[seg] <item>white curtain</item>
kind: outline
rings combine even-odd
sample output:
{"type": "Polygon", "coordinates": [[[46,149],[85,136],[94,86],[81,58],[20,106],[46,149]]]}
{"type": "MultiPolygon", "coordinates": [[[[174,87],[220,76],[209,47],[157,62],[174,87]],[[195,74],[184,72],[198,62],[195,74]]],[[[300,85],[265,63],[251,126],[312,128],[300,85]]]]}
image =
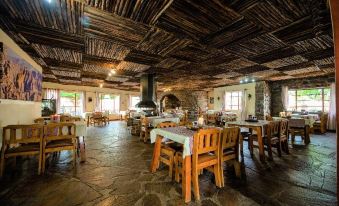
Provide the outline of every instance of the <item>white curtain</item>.
{"type": "Polygon", "coordinates": [[[336,90],[335,86],[336,87],[335,83],[331,83],[330,90],[330,102],[328,118],[328,129],[331,130],[335,130],[336,128],[336,90]]]}
{"type": "Polygon", "coordinates": [[[247,96],[248,94],[247,89],[244,89],[242,92],[241,110],[241,120],[245,120],[247,116],[247,96]]]}
{"type": "Polygon", "coordinates": [[[288,107],[288,86],[282,86],[282,94],[281,92],[282,103],[284,111],[287,111],[288,107]]]}
{"type": "Polygon", "coordinates": [[[95,95],[96,95],[95,110],[96,111],[100,111],[100,96],[99,92],[96,92],[95,95]]]}
{"type": "Polygon", "coordinates": [[[43,98],[46,99],[55,99],[56,101],[56,112],[59,113],[60,113],[60,90],[56,89],[47,89],[49,88],[43,90],[46,90],[43,93],[43,98]]]}

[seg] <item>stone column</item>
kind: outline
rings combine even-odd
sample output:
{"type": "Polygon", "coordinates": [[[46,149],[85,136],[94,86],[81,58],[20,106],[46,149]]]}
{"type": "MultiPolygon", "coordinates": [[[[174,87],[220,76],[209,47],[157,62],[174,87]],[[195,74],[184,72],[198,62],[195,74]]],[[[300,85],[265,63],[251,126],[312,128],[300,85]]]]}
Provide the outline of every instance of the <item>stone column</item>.
{"type": "Polygon", "coordinates": [[[264,120],[266,115],[270,115],[270,111],[271,95],[268,83],[264,81],[259,81],[261,82],[257,82],[255,88],[255,101],[256,99],[255,106],[255,115],[256,115],[258,119],[264,120]]]}

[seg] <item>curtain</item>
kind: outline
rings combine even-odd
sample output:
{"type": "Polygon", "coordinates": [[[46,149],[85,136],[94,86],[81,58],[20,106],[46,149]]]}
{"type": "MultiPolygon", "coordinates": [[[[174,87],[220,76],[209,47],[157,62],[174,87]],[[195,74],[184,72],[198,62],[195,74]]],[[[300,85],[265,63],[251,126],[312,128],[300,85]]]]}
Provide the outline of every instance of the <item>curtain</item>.
{"type": "Polygon", "coordinates": [[[55,99],[56,101],[56,112],[59,113],[60,113],[60,90],[56,89],[50,89],[46,88],[48,89],[44,89],[43,95],[43,99],[55,99]]]}
{"type": "Polygon", "coordinates": [[[100,96],[99,92],[96,92],[95,94],[96,98],[95,107],[95,111],[100,111],[100,96]]]}
{"type": "Polygon", "coordinates": [[[247,98],[248,94],[247,89],[244,89],[242,92],[241,108],[241,120],[245,120],[247,116],[247,106],[248,108],[247,102],[247,98]]]}
{"type": "Polygon", "coordinates": [[[86,102],[87,104],[86,97],[86,92],[81,92],[80,94],[81,96],[82,106],[82,110],[81,114],[82,112],[81,116],[83,116],[83,113],[86,112],[86,102]]]}
{"type": "Polygon", "coordinates": [[[222,98],[221,110],[224,111],[226,110],[226,91],[225,91],[222,98]]]}
{"type": "Polygon", "coordinates": [[[282,94],[281,92],[282,103],[284,111],[287,111],[288,107],[288,86],[282,86],[282,94]]]}
{"type": "Polygon", "coordinates": [[[328,129],[331,130],[335,130],[336,128],[336,92],[335,83],[331,83],[330,90],[330,102],[328,118],[328,129]]]}

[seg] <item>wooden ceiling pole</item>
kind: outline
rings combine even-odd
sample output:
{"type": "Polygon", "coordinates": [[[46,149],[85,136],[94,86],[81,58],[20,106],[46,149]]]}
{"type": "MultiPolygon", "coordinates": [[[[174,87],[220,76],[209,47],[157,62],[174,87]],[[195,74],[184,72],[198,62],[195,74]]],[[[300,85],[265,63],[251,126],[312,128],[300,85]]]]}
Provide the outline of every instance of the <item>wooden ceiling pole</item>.
{"type": "Polygon", "coordinates": [[[339,171],[338,167],[339,163],[339,153],[338,149],[339,131],[339,99],[338,101],[339,93],[339,1],[337,0],[330,0],[330,5],[332,20],[333,35],[334,43],[335,68],[336,90],[336,117],[337,121],[336,125],[337,145],[337,202],[339,199],[338,193],[339,189],[339,185],[338,183],[339,177],[338,173],[339,171]]]}

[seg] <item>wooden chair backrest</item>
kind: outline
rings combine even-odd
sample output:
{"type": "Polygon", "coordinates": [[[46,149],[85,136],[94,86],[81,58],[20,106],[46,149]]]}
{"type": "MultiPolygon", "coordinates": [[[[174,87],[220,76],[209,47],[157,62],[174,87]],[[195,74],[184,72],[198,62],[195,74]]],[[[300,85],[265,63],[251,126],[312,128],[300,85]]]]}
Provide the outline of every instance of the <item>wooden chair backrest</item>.
{"type": "Polygon", "coordinates": [[[60,117],[60,122],[71,122],[72,121],[72,117],[67,115],[63,115],[61,116],[60,117]]]}
{"type": "Polygon", "coordinates": [[[222,152],[224,149],[233,148],[237,147],[239,143],[240,129],[239,127],[227,127],[223,129],[221,141],[221,146],[222,152]]]}
{"type": "Polygon", "coordinates": [[[176,127],[177,127],[177,124],[173,122],[161,122],[163,123],[159,123],[157,127],[160,128],[176,127]]]}
{"type": "Polygon", "coordinates": [[[103,117],[103,113],[101,112],[94,112],[92,115],[93,118],[99,118],[103,117]]]}
{"type": "Polygon", "coordinates": [[[305,127],[305,119],[289,119],[289,124],[288,122],[289,127],[292,127],[301,128],[305,127]]]}
{"type": "Polygon", "coordinates": [[[287,136],[288,129],[289,123],[289,121],[287,120],[282,120],[280,123],[279,130],[279,134],[282,136],[287,136]]]}
{"type": "Polygon", "coordinates": [[[281,121],[272,121],[272,126],[271,131],[272,135],[278,135],[280,130],[280,125],[281,121]]]}
{"type": "Polygon", "coordinates": [[[42,141],[43,133],[43,125],[41,124],[33,124],[31,125],[9,125],[3,128],[3,145],[13,144],[32,143],[39,143],[42,141]]]}
{"type": "Polygon", "coordinates": [[[71,117],[71,122],[80,121],[81,121],[81,117],[71,117]]]}
{"type": "Polygon", "coordinates": [[[36,118],[38,119],[34,119],[34,123],[39,124],[44,124],[45,120],[44,118],[36,118]]]}
{"type": "Polygon", "coordinates": [[[328,113],[323,113],[320,118],[320,120],[322,124],[326,124],[327,126],[328,117],[328,113]]]}
{"type": "Polygon", "coordinates": [[[66,123],[51,123],[44,126],[44,138],[46,141],[55,140],[59,140],[76,138],[76,128],[74,123],[70,123],[64,122],[66,123]]]}
{"type": "Polygon", "coordinates": [[[141,126],[148,126],[149,124],[149,118],[145,117],[141,119],[141,126]]]}
{"type": "Polygon", "coordinates": [[[271,115],[266,115],[265,118],[267,121],[273,121],[273,119],[271,115]]]}
{"type": "Polygon", "coordinates": [[[198,155],[207,153],[214,152],[217,154],[219,148],[220,142],[221,130],[219,129],[214,128],[211,128],[207,129],[203,129],[199,130],[199,132],[195,134],[194,138],[193,153],[193,158],[198,158],[198,155]]]}

